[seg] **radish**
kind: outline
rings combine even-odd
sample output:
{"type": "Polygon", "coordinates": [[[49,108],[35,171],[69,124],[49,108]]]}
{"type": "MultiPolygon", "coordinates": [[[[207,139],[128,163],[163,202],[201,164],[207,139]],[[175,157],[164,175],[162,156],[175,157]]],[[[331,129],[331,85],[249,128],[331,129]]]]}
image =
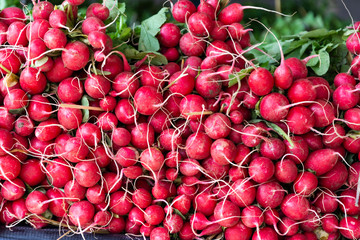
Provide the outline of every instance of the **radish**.
{"type": "Polygon", "coordinates": [[[214,27],[214,23],[211,17],[206,13],[204,13],[199,11],[190,15],[189,19],[188,17],[187,23],[189,30],[194,36],[201,37],[207,36],[211,32],[214,27]]]}
{"type": "Polygon", "coordinates": [[[72,223],[76,226],[83,228],[87,226],[92,220],[95,214],[95,210],[93,205],[89,202],[84,200],[85,201],[76,202],[71,205],[69,209],[69,218],[72,223]]]}
{"type": "Polygon", "coordinates": [[[279,206],[280,206],[285,195],[285,193],[283,187],[277,182],[269,182],[261,185],[257,188],[256,195],[256,201],[264,208],[270,207],[270,208],[274,209],[279,206]]]}
{"type": "Polygon", "coordinates": [[[66,67],[65,66],[63,61],[61,57],[59,57],[54,59],[54,64],[51,70],[47,72],[45,74],[48,81],[58,83],[56,82],[60,82],[65,79],[66,79],[72,75],[73,71],[66,67]]]}
{"type": "Polygon", "coordinates": [[[65,196],[65,194],[61,191],[56,188],[52,189],[47,190],[46,195],[49,199],[51,201],[49,204],[49,211],[53,214],[58,217],[65,217],[67,213],[68,207],[69,209],[69,204],[63,199],[65,196]]]}
{"type": "Polygon", "coordinates": [[[338,202],[336,198],[336,196],[332,191],[328,190],[325,191],[320,193],[319,193],[316,198],[314,204],[317,208],[319,208],[322,213],[333,213],[338,207],[338,202]]]}
{"type": "Polygon", "coordinates": [[[51,12],[49,16],[49,23],[52,28],[66,28],[67,21],[67,17],[65,12],[61,10],[57,9],[51,12]]]}
{"type": "Polygon", "coordinates": [[[74,171],[74,176],[76,180],[81,186],[86,187],[91,187],[95,185],[100,179],[100,173],[99,168],[96,164],[95,162],[89,161],[84,161],[76,164],[74,171]]]}
{"type": "MultiPolygon", "coordinates": [[[[306,79],[299,79],[295,81],[294,81],[289,89],[287,94],[289,99],[292,103],[297,103],[314,101],[316,99],[317,95],[316,90],[313,85],[312,82],[306,79]]],[[[305,105],[309,105],[307,104],[302,104],[305,105]]]]}
{"type": "Polygon", "coordinates": [[[274,81],[273,77],[269,71],[263,68],[256,68],[250,75],[248,79],[248,83],[250,88],[255,94],[259,96],[263,96],[269,94],[271,91],[274,85],[274,81]]]}
{"type": "Polygon", "coordinates": [[[72,181],[67,182],[64,187],[64,192],[65,196],[72,199],[71,201],[76,202],[80,201],[84,199],[85,199],[86,192],[86,188],[82,186],[75,180],[70,180],[72,181]]]}
{"type": "Polygon", "coordinates": [[[187,0],[182,0],[175,3],[172,9],[172,14],[175,20],[181,23],[185,23],[186,22],[188,17],[193,14],[197,10],[195,6],[191,1],[187,0]]]}
{"type": "Polygon", "coordinates": [[[235,203],[240,207],[244,207],[249,205],[252,204],[255,199],[256,195],[256,189],[254,186],[254,184],[247,179],[240,179],[236,181],[235,181],[231,187],[230,196],[231,201],[235,203]]]}
{"type": "Polygon", "coordinates": [[[300,172],[295,180],[294,185],[294,192],[296,193],[304,196],[308,196],[314,192],[317,187],[318,183],[318,180],[314,173],[308,172],[300,172]]]}
{"type": "Polygon", "coordinates": [[[310,131],[315,125],[315,119],[311,112],[312,111],[307,108],[302,106],[296,106],[292,108],[291,108],[286,118],[290,131],[295,134],[300,134],[298,135],[304,134],[310,131]]]}
{"type": "Polygon", "coordinates": [[[21,179],[17,178],[10,181],[5,181],[2,185],[1,190],[1,194],[3,197],[5,199],[9,201],[14,201],[19,199],[24,195],[25,191],[25,185],[21,179]]]}
{"type": "Polygon", "coordinates": [[[186,33],[180,38],[179,43],[180,51],[181,49],[182,53],[188,56],[199,56],[203,54],[205,50],[206,46],[206,43],[200,39],[197,38],[193,36],[189,33],[186,33]]]}
{"type": "Polygon", "coordinates": [[[33,191],[27,196],[25,204],[26,204],[26,208],[27,208],[29,212],[36,214],[42,214],[48,209],[49,205],[48,200],[49,200],[47,196],[43,193],[39,191],[33,191]]]}
{"type": "Polygon", "coordinates": [[[118,191],[110,195],[110,210],[114,213],[120,215],[124,215],[130,212],[132,205],[131,201],[127,195],[122,191],[118,191]]]}
{"type": "Polygon", "coordinates": [[[293,78],[294,80],[306,78],[308,74],[308,71],[304,62],[299,59],[295,58],[289,58],[285,60],[285,64],[289,67],[293,75],[293,78]]]}
{"type": "Polygon", "coordinates": [[[67,43],[67,39],[65,33],[60,30],[56,28],[55,28],[48,30],[44,35],[44,43],[45,43],[47,48],[52,49],[60,49],[65,47],[67,43]]]}
{"type": "Polygon", "coordinates": [[[273,122],[280,122],[280,121],[285,119],[289,111],[288,107],[289,103],[288,99],[283,95],[279,93],[270,93],[263,98],[260,103],[260,113],[262,117],[266,120],[273,122]]]}
{"type": "Polygon", "coordinates": [[[321,149],[315,151],[311,153],[310,154],[305,162],[305,167],[306,169],[310,169],[315,172],[316,175],[319,176],[324,174],[330,171],[336,164],[338,160],[338,156],[333,149],[321,149]]]}
{"type": "Polygon", "coordinates": [[[17,21],[25,21],[26,17],[25,14],[22,9],[15,7],[7,7],[9,8],[4,8],[0,13],[0,17],[5,24],[9,25],[14,22],[17,21]]]}
{"type": "Polygon", "coordinates": [[[214,216],[216,221],[223,227],[232,227],[236,225],[239,221],[240,217],[240,208],[236,205],[230,201],[224,200],[216,204],[214,211],[214,216]]]}
{"type": "Polygon", "coordinates": [[[84,43],[77,41],[69,43],[65,46],[65,50],[62,52],[62,56],[61,56],[65,66],[71,70],[76,71],[81,69],[84,68],[89,60],[90,53],[88,48],[84,43]]]}
{"type": "Polygon", "coordinates": [[[348,174],[348,170],[345,165],[345,164],[339,161],[338,161],[334,167],[328,172],[321,176],[319,180],[319,185],[328,189],[332,191],[335,191],[341,188],[346,182],[348,178],[349,172],[348,174]]]}
{"type": "Polygon", "coordinates": [[[340,225],[340,231],[341,235],[349,239],[355,239],[360,237],[360,221],[357,219],[353,217],[347,216],[349,217],[344,217],[344,218],[340,220],[339,227],[340,225]]]}
{"type": "Polygon", "coordinates": [[[135,94],[134,99],[134,104],[138,112],[145,115],[152,115],[160,108],[160,104],[163,102],[163,98],[161,94],[157,92],[156,88],[149,86],[143,86],[138,89],[135,94]]]}
{"type": "Polygon", "coordinates": [[[261,143],[260,147],[260,151],[261,155],[268,158],[272,160],[276,160],[281,158],[284,154],[286,149],[285,148],[285,144],[280,139],[274,138],[270,138],[262,143],[261,143]]]}
{"type": "Polygon", "coordinates": [[[271,228],[269,227],[265,227],[256,232],[255,232],[252,238],[252,240],[267,240],[278,239],[276,232],[271,228]]]}
{"type": "Polygon", "coordinates": [[[42,166],[40,161],[36,159],[29,159],[21,166],[21,170],[19,172],[19,178],[24,181],[24,183],[28,184],[30,186],[35,186],[41,183],[46,177],[45,173],[42,170],[42,166]]]}
{"type": "Polygon", "coordinates": [[[39,2],[33,6],[32,16],[35,18],[33,19],[48,19],[49,17],[49,16],[54,9],[54,7],[52,3],[45,1],[41,1],[43,2],[39,2]]]}
{"type": "Polygon", "coordinates": [[[263,183],[269,180],[274,175],[275,171],[275,167],[271,160],[269,158],[263,157],[258,157],[251,161],[249,165],[249,174],[251,179],[258,183],[263,183]]]}
{"type": "Polygon", "coordinates": [[[7,31],[7,42],[11,45],[26,47],[27,46],[29,41],[28,40],[26,36],[26,25],[22,22],[18,21],[10,24],[7,31]]]}
{"type": "Polygon", "coordinates": [[[229,118],[225,115],[221,113],[215,113],[206,118],[204,125],[205,127],[205,131],[208,136],[213,139],[218,139],[227,137],[230,134],[231,130],[230,128],[231,124],[229,118]]]}
{"type": "Polygon", "coordinates": [[[344,84],[338,87],[337,87],[333,94],[333,99],[335,106],[336,106],[341,110],[347,110],[352,108],[356,106],[360,99],[359,92],[356,91],[354,86],[350,84],[344,84]]]}
{"type": "Polygon", "coordinates": [[[225,239],[228,240],[235,240],[240,238],[242,240],[250,239],[251,236],[253,232],[251,229],[246,226],[240,221],[233,227],[226,228],[225,233],[225,239]]]}
{"type": "Polygon", "coordinates": [[[304,197],[291,193],[293,194],[289,194],[286,196],[281,204],[281,209],[284,214],[288,217],[293,220],[303,220],[307,215],[310,208],[310,204],[308,200],[304,197]]]}
{"type": "Polygon", "coordinates": [[[73,178],[72,172],[70,167],[66,161],[58,158],[51,161],[46,167],[46,174],[49,182],[55,187],[60,188],[65,186],[67,182],[71,181],[73,178]]]}
{"type": "Polygon", "coordinates": [[[352,129],[357,131],[360,130],[360,109],[356,108],[352,108],[346,111],[344,116],[344,120],[348,127],[349,127],[352,129]]]}

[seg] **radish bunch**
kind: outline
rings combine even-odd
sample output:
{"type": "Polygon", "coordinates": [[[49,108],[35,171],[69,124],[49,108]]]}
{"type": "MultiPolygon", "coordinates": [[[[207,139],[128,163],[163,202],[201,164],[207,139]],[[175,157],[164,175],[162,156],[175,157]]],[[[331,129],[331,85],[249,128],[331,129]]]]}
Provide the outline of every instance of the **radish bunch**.
{"type": "MultiPolygon", "coordinates": [[[[210,236],[221,236],[225,239],[317,239],[315,232],[336,240],[341,236],[350,239],[360,238],[359,182],[360,163],[354,160],[360,152],[360,119],[358,83],[359,58],[355,57],[350,73],[339,73],[331,86],[327,80],[318,76],[309,76],[306,62],[310,59],[285,58],[282,53],[281,63],[272,71],[256,66],[256,60],[246,58],[246,53],[257,47],[251,45],[249,31],[241,23],[244,9],[253,8],[234,3],[225,6],[218,0],[202,0],[197,8],[190,0],[179,0],[170,8],[175,21],[163,24],[156,36],[161,52],[169,62],[165,66],[152,65],[150,53],[140,61],[129,59],[114,47],[104,22],[109,18],[109,8],[99,3],[90,4],[85,19],[78,18],[77,8],[84,0],[67,0],[57,8],[47,1],[35,2],[31,18],[18,8],[5,8],[0,13],[0,135],[1,223],[12,226],[24,221],[36,228],[43,228],[49,224],[69,228],[73,233],[98,232],[123,233],[159,239],[200,239],[210,236]]],[[[350,53],[358,54],[359,42],[356,31],[346,43],[350,53]]]]}

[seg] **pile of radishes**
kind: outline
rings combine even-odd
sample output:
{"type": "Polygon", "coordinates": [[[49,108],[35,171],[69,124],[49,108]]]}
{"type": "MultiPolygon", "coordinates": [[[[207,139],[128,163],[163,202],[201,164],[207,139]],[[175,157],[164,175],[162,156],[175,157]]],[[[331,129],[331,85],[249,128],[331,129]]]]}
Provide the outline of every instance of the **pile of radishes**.
{"type": "MultiPolygon", "coordinates": [[[[350,73],[338,73],[331,87],[326,79],[316,76],[308,76],[306,61],[295,58],[282,59],[274,72],[256,66],[256,59],[246,59],[246,52],[257,48],[250,44],[250,29],[245,29],[241,23],[244,9],[253,8],[234,3],[223,6],[224,0],[202,0],[198,8],[190,0],[178,0],[171,6],[172,16],[179,24],[167,21],[156,35],[161,47],[160,52],[170,61],[166,66],[151,65],[151,54],[136,63],[114,48],[105,23],[109,16],[109,9],[105,4],[95,3],[88,7],[85,19],[78,19],[78,6],[85,0],[67,0],[60,6],[55,7],[48,1],[35,1],[31,16],[26,16],[22,9],[11,7],[0,11],[0,157],[1,201],[0,222],[10,227],[26,221],[36,228],[43,228],[49,224],[61,226],[75,234],[102,231],[148,237],[152,240],[182,239],[189,240],[212,236],[229,240],[316,239],[321,236],[333,240],[342,236],[349,239],[360,239],[359,174],[360,131],[359,86],[357,79],[360,68],[360,58],[355,56],[350,73]]],[[[351,53],[360,54],[360,35],[356,32],[348,38],[347,47],[351,53]]]]}

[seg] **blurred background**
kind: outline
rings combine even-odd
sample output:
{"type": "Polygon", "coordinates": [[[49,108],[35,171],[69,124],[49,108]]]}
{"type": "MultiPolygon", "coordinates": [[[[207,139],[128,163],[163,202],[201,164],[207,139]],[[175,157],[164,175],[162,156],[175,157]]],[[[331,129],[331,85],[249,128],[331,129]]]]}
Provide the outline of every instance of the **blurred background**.
{"type": "MultiPolygon", "coordinates": [[[[272,13],[268,13],[257,10],[245,10],[245,15],[243,24],[245,24],[251,19],[256,18],[271,28],[274,33],[281,36],[295,34],[302,31],[316,29],[320,28],[335,29],[341,28],[351,24],[351,18],[342,2],[346,5],[355,21],[360,19],[360,1],[358,0],[327,0],[240,0],[233,0],[230,2],[239,2],[243,5],[248,6],[259,6],[280,11],[286,14],[294,14],[294,17],[280,17],[272,13]]],[[[156,13],[163,5],[167,6],[171,5],[163,0],[126,0],[126,11],[129,26],[136,24],[156,13]]],[[[32,3],[30,0],[0,0],[0,9],[10,6],[32,3]]],[[[254,29],[255,37],[259,37],[263,34],[264,30],[259,24],[252,24],[250,27],[254,29]]],[[[94,2],[101,2],[101,0],[87,0],[81,7],[85,12],[87,6],[94,2]]],[[[48,0],[54,4],[61,4],[62,0],[48,0]]],[[[192,0],[197,5],[201,0],[192,0]]],[[[174,2],[177,0],[171,0],[174,2]]]]}

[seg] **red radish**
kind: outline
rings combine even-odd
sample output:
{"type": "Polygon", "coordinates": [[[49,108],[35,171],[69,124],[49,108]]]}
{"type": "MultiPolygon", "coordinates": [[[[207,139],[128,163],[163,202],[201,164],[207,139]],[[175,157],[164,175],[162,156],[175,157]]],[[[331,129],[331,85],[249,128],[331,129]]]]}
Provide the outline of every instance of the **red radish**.
{"type": "Polygon", "coordinates": [[[301,106],[296,106],[292,108],[291,108],[286,118],[290,131],[295,134],[304,134],[308,132],[314,127],[315,123],[315,119],[311,112],[308,108],[301,106]]]}
{"type": "Polygon", "coordinates": [[[84,200],[84,201],[77,202],[73,203],[69,209],[69,217],[71,222],[76,226],[78,226],[82,228],[86,227],[92,220],[95,214],[95,210],[93,205],[89,202],[84,200]]]}
{"type": "Polygon", "coordinates": [[[350,84],[344,84],[338,87],[337,87],[333,94],[333,100],[335,105],[341,110],[347,110],[352,108],[356,106],[359,101],[360,97],[359,92],[357,92],[354,86],[350,84]]]}
{"type": "Polygon", "coordinates": [[[19,178],[23,180],[24,182],[30,186],[35,186],[41,183],[46,177],[45,173],[42,170],[42,166],[40,161],[36,159],[29,159],[21,166],[21,170],[19,173],[19,178]]]}
{"type": "Polygon", "coordinates": [[[235,240],[240,238],[241,240],[250,239],[251,236],[253,232],[251,229],[246,226],[240,221],[233,227],[226,228],[225,233],[225,239],[228,240],[235,240]]]}
{"type": "Polygon", "coordinates": [[[152,225],[157,225],[161,223],[164,219],[165,217],[165,213],[162,207],[157,205],[151,205],[145,209],[144,217],[146,222],[152,225]]]}
{"type": "Polygon", "coordinates": [[[168,230],[166,228],[162,227],[159,227],[155,228],[151,231],[150,238],[152,240],[170,240],[170,236],[168,230]]]}
{"type": "Polygon", "coordinates": [[[328,189],[332,191],[335,191],[341,188],[346,182],[348,178],[349,172],[348,174],[348,170],[345,165],[345,164],[340,161],[338,161],[334,167],[328,172],[321,176],[319,180],[319,185],[328,189]]]}
{"type": "Polygon", "coordinates": [[[37,214],[42,214],[47,210],[49,205],[48,201],[48,197],[43,193],[39,191],[33,191],[27,196],[26,201],[26,206],[28,210],[32,213],[37,214]]]}
{"type": "Polygon", "coordinates": [[[218,95],[221,90],[220,76],[218,75],[214,72],[210,70],[208,70],[200,73],[196,80],[195,87],[195,88],[200,95],[205,98],[212,98],[218,95]]]}
{"type": "Polygon", "coordinates": [[[343,191],[340,196],[341,196],[340,199],[341,203],[340,205],[340,209],[344,214],[346,211],[346,214],[351,215],[358,215],[360,212],[360,208],[356,202],[356,195],[357,195],[356,191],[351,189],[346,189],[348,190],[343,191]]]}
{"type": "Polygon", "coordinates": [[[270,207],[270,208],[274,209],[280,205],[285,195],[285,191],[281,185],[277,182],[268,182],[270,183],[265,183],[259,186],[256,192],[256,199],[259,204],[264,208],[270,207]]]}
{"type": "Polygon", "coordinates": [[[181,94],[185,96],[191,93],[193,90],[195,86],[195,81],[194,77],[189,74],[182,72],[184,71],[180,71],[175,73],[170,77],[169,84],[169,90],[173,93],[177,93],[181,94]]]}
{"type": "Polygon", "coordinates": [[[58,217],[65,217],[68,209],[69,208],[69,204],[64,200],[65,194],[61,191],[56,188],[51,189],[47,190],[46,195],[50,200],[51,201],[49,204],[49,209],[51,213],[58,217]]]}
{"type": "Polygon", "coordinates": [[[324,230],[328,233],[332,233],[338,231],[339,221],[336,216],[328,214],[326,215],[325,215],[323,219],[321,219],[322,226],[324,230]]]}
{"type": "Polygon", "coordinates": [[[252,238],[252,240],[269,240],[278,239],[278,237],[274,229],[269,227],[265,227],[256,232],[255,232],[252,238]]]}
{"type": "Polygon", "coordinates": [[[28,67],[23,70],[20,76],[20,84],[22,89],[29,93],[33,95],[42,93],[45,90],[47,81],[46,80],[45,75],[34,68],[28,67]]]}
{"type": "MultiPolygon", "coordinates": [[[[202,59],[199,57],[193,56],[191,56],[187,58],[184,64],[184,68],[185,68],[187,73],[191,75],[191,76],[195,78],[198,74],[198,72],[200,68],[201,62],[202,64],[202,59]]],[[[205,49],[205,46],[204,47],[205,49]]]]}
{"type": "Polygon", "coordinates": [[[251,182],[247,179],[241,179],[236,181],[235,181],[231,187],[232,192],[231,192],[230,196],[230,200],[235,203],[240,207],[244,207],[249,205],[252,204],[255,199],[256,195],[256,189],[253,184],[252,182],[251,182]]]}
{"type": "Polygon", "coordinates": [[[31,41],[37,39],[42,39],[44,38],[44,34],[50,29],[50,25],[48,21],[44,19],[37,19],[29,24],[26,30],[26,36],[29,41],[31,41]]]}
{"type": "Polygon", "coordinates": [[[97,145],[100,142],[101,138],[101,132],[99,128],[95,125],[91,123],[85,123],[81,125],[80,126],[76,132],[76,137],[83,139],[86,144],[92,147],[97,145]]]}
{"type": "Polygon", "coordinates": [[[138,89],[135,94],[134,99],[134,104],[138,112],[145,115],[151,115],[155,113],[160,107],[160,105],[163,101],[162,95],[159,93],[157,91],[154,87],[148,86],[143,86],[138,89]]]}
{"type": "Polygon", "coordinates": [[[338,156],[334,150],[330,149],[321,149],[315,151],[311,153],[305,162],[305,167],[306,169],[310,169],[315,172],[317,176],[323,175],[324,174],[330,171],[336,164],[338,160],[338,156]]]}
{"type": "Polygon", "coordinates": [[[99,3],[93,3],[89,5],[86,12],[86,17],[96,17],[103,21],[105,21],[109,16],[110,12],[108,8],[104,5],[99,3]]]}
{"type": "Polygon", "coordinates": [[[274,85],[274,81],[273,77],[269,71],[263,68],[256,68],[250,75],[248,79],[248,83],[251,90],[253,92],[257,95],[262,96],[266,95],[270,93],[274,85]]]}
{"type": "Polygon", "coordinates": [[[180,49],[182,52],[184,54],[188,56],[199,56],[203,54],[205,50],[206,46],[206,42],[193,36],[189,33],[185,33],[180,39],[179,44],[180,49]]]}
{"type": "Polygon", "coordinates": [[[28,97],[24,91],[20,89],[12,89],[6,96],[4,99],[4,105],[6,109],[10,110],[21,109],[26,107],[28,103],[29,100],[28,97]]]}
{"type": "Polygon", "coordinates": [[[241,220],[245,226],[250,227],[248,228],[253,228],[261,226],[264,221],[264,217],[262,214],[262,210],[258,207],[253,205],[244,208],[241,214],[242,219],[241,220]]]}
{"type": "Polygon", "coordinates": [[[192,14],[191,14],[189,18],[188,19],[187,24],[190,32],[194,35],[198,37],[203,37],[209,35],[212,30],[214,26],[214,24],[211,18],[212,17],[207,14],[202,12],[196,12],[192,14]]]}
{"type": "Polygon", "coordinates": [[[68,130],[77,129],[80,125],[82,121],[83,115],[81,110],[79,109],[72,108],[60,107],[58,111],[57,115],[59,122],[64,128],[68,130]]]}
{"type": "Polygon", "coordinates": [[[56,9],[51,12],[49,16],[49,23],[52,28],[65,28],[67,23],[67,17],[65,12],[59,9],[56,9]]]}
{"type": "Polygon", "coordinates": [[[5,24],[9,25],[14,22],[17,21],[25,21],[26,17],[25,14],[22,9],[15,7],[13,7],[3,8],[0,14],[0,17],[5,24]]]}
{"type": "Polygon", "coordinates": [[[293,136],[292,138],[291,136],[291,140],[293,144],[293,145],[288,141],[287,140],[285,141],[286,149],[286,153],[290,155],[286,158],[288,158],[292,160],[296,163],[303,162],[307,159],[309,152],[308,146],[306,142],[302,137],[298,136],[293,136]]]}
{"type": "Polygon", "coordinates": [[[261,155],[268,158],[272,160],[276,160],[281,158],[284,154],[286,149],[285,148],[285,144],[280,139],[274,138],[269,138],[268,140],[263,142],[260,146],[260,151],[261,155]]]}
{"type": "Polygon", "coordinates": [[[141,155],[140,158],[141,163],[144,168],[150,171],[159,171],[162,166],[164,162],[164,157],[160,150],[156,148],[148,148],[144,150],[141,155]]]}
{"type": "Polygon", "coordinates": [[[251,161],[249,167],[249,174],[252,179],[256,182],[261,183],[263,183],[267,181],[273,176],[275,172],[275,168],[274,165],[270,159],[265,157],[258,157],[251,161]]]}
{"type": "Polygon", "coordinates": [[[308,196],[314,192],[317,187],[318,183],[318,180],[314,173],[308,172],[300,172],[297,177],[297,178],[294,183],[294,192],[301,195],[306,196],[308,196]]]}
{"type": "Polygon", "coordinates": [[[206,110],[206,102],[201,96],[193,94],[189,94],[181,100],[180,105],[180,111],[183,116],[191,120],[195,120],[200,119],[206,110]]]}
{"type": "Polygon", "coordinates": [[[359,35],[359,33],[355,32],[348,37],[346,41],[346,46],[350,53],[355,54],[359,54],[360,52],[359,35]]]}
{"type": "Polygon", "coordinates": [[[133,129],[132,128],[131,135],[131,143],[137,148],[143,149],[147,148],[153,144],[155,140],[154,131],[153,127],[152,126],[145,123],[140,123],[140,124],[133,129]]]}
{"type": "Polygon", "coordinates": [[[76,164],[74,171],[74,176],[76,180],[81,186],[86,187],[91,187],[95,185],[100,179],[100,170],[96,163],[91,161],[84,161],[76,164]]]}
{"type": "Polygon", "coordinates": [[[49,49],[60,49],[65,47],[67,43],[67,39],[65,33],[60,30],[56,28],[55,28],[48,30],[44,35],[44,41],[46,45],[49,49]]]}
{"type": "Polygon", "coordinates": [[[86,189],[86,188],[82,186],[75,180],[71,180],[65,184],[64,190],[65,196],[71,199],[71,201],[76,202],[85,199],[86,189]]]}
{"type": "Polygon", "coordinates": [[[88,48],[84,43],[77,41],[69,43],[65,46],[65,49],[62,53],[62,59],[64,63],[65,67],[69,68],[71,70],[76,71],[81,69],[84,68],[89,60],[89,57],[90,53],[88,48]]]}
{"type": "Polygon", "coordinates": [[[311,81],[313,85],[316,90],[317,96],[316,98],[319,99],[327,100],[330,98],[331,92],[330,86],[328,81],[323,78],[319,77],[308,77],[307,79],[311,81]]]}
{"type": "Polygon", "coordinates": [[[14,201],[19,199],[24,195],[25,191],[25,185],[21,179],[17,178],[10,181],[5,181],[2,185],[1,190],[1,194],[3,197],[5,199],[9,201],[14,201]]]}
{"type": "Polygon", "coordinates": [[[290,58],[285,60],[285,64],[289,67],[293,75],[293,79],[295,80],[305,78],[307,77],[308,71],[304,62],[299,59],[295,58],[290,58]]]}
{"type": "Polygon", "coordinates": [[[284,217],[279,221],[278,226],[278,231],[283,235],[288,236],[292,236],[296,234],[299,230],[299,225],[295,224],[298,223],[294,220],[288,217],[284,217]]]}
{"type": "Polygon", "coordinates": [[[54,59],[54,64],[51,70],[49,71],[45,74],[48,81],[53,82],[60,82],[65,79],[71,76],[73,72],[73,71],[66,67],[65,66],[63,61],[61,57],[58,57],[54,59]]]}
{"type": "Polygon", "coordinates": [[[178,60],[180,55],[179,54],[179,50],[178,52],[177,48],[162,48],[160,51],[166,58],[168,61],[176,61],[178,60]]]}
{"type": "Polygon", "coordinates": [[[319,127],[319,128],[327,126],[331,124],[335,118],[335,111],[333,106],[329,103],[323,100],[317,100],[317,101],[310,105],[309,108],[314,113],[315,117],[315,127],[319,127]]]}
{"type": "Polygon", "coordinates": [[[359,131],[360,129],[360,109],[358,108],[353,108],[346,111],[344,117],[345,122],[347,125],[349,127],[354,130],[359,131]]]}
{"type": "Polygon", "coordinates": [[[240,217],[240,208],[236,205],[230,201],[225,200],[218,203],[217,204],[214,210],[214,216],[216,221],[223,227],[232,227],[236,225],[239,221],[240,217]]]}
{"type": "Polygon", "coordinates": [[[70,167],[66,161],[61,159],[54,159],[53,161],[46,166],[46,174],[49,181],[54,187],[56,187],[60,188],[65,186],[67,182],[69,182],[73,177],[70,167]]]}
{"type": "Polygon", "coordinates": [[[333,213],[338,207],[338,202],[336,198],[337,197],[334,193],[329,190],[327,190],[318,194],[314,203],[314,206],[318,207],[322,213],[333,213]]]}
{"type": "Polygon", "coordinates": [[[10,24],[7,31],[7,42],[11,45],[27,47],[29,41],[28,40],[26,37],[26,25],[22,22],[18,21],[10,24]]]}
{"type": "Polygon", "coordinates": [[[262,117],[266,120],[273,122],[279,122],[284,119],[285,119],[289,111],[288,107],[289,103],[288,99],[283,95],[279,93],[270,93],[263,98],[260,103],[260,113],[262,117]]]}
{"type": "Polygon", "coordinates": [[[282,211],[285,215],[293,220],[300,220],[304,219],[307,215],[310,207],[310,204],[307,198],[291,193],[293,194],[288,194],[284,199],[281,205],[281,209],[282,211]]]}
{"type": "Polygon", "coordinates": [[[228,35],[228,34],[225,27],[223,23],[219,21],[215,21],[214,24],[213,30],[210,33],[211,38],[215,40],[225,41],[227,39],[228,35]]]}
{"type": "Polygon", "coordinates": [[[341,235],[349,239],[355,239],[360,237],[360,221],[357,219],[353,217],[347,216],[349,217],[343,217],[345,218],[341,219],[339,226],[340,226],[340,231],[341,235]]]}
{"type": "MultiPolygon", "coordinates": [[[[316,99],[317,95],[316,90],[313,85],[311,81],[306,79],[299,79],[295,81],[294,81],[290,88],[289,89],[287,94],[289,99],[292,103],[296,103],[313,101],[316,99]]],[[[310,105],[305,103],[302,105],[310,105]]]]}
{"type": "Polygon", "coordinates": [[[192,134],[187,138],[186,143],[186,151],[187,155],[191,158],[198,159],[204,159],[210,156],[210,150],[212,142],[211,139],[204,133],[201,132],[192,134]]]}
{"type": "Polygon", "coordinates": [[[197,10],[195,6],[191,1],[187,0],[182,0],[175,3],[172,10],[172,14],[175,20],[181,23],[185,23],[189,16],[193,14],[197,10]]]}

